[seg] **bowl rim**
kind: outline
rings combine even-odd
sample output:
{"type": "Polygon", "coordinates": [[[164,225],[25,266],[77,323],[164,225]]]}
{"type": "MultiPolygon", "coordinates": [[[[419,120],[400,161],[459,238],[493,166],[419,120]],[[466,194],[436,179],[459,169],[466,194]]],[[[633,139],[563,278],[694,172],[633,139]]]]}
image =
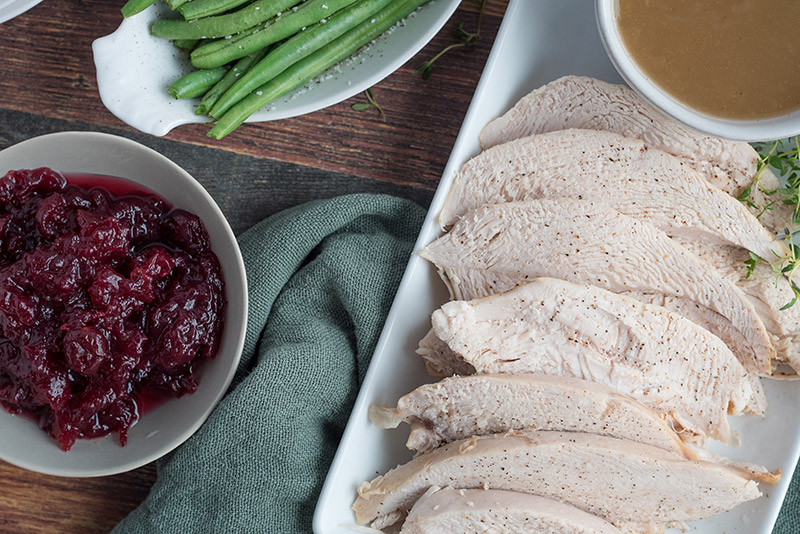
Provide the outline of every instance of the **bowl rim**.
{"type": "Polygon", "coordinates": [[[44,0],[15,0],[0,7],[0,23],[8,21],[28,11],[43,1],[44,0]]]}
{"type": "Polygon", "coordinates": [[[628,85],[647,102],[661,112],[675,120],[699,131],[715,136],[737,141],[760,142],[793,137],[800,134],[800,109],[777,117],[752,120],[739,120],[725,119],[705,114],[682,103],[670,95],[648,77],[638,66],[628,52],[619,33],[616,21],[616,12],[619,0],[595,0],[595,9],[597,24],[602,43],[611,62],[628,85]]]}
{"type": "MultiPolygon", "coordinates": [[[[231,328],[236,340],[233,346],[233,355],[225,377],[218,390],[199,416],[182,432],[170,442],[148,454],[110,467],[94,469],[72,468],[44,468],[32,461],[18,458],[5,452],[0,447],[0,459],[23,469],[52,476],[82,478],[106,476],[130,471],[152,462],[173,451],[191,437],[206,421],[228,391],[240,363],[245,341],[249,312],[248,281],[242,254],[235,236],[227,219],[216,202],[201,183],[180,166],[159,152],[133,140],[117,135],[93,131],[65,131],[45,134],[26,139],[5,148],[0,153],[20,147],[50,141],[57,138],[69,140],[79,145],[98,140],[116,143],[126,150],[137,151],[171,169],[187,183],[193,185],[208,207],[221,223],[219,227],[224,239],[232,244],[234,252],[233,271],[241,275],[232,280],[225,277],[225,287],[226,305],[231,306],[230,294],[236,285],[242,296],[241,301],[237,306],[241,312],[241,323],[237,326],[226,322],[222,329],[231,328]]],[[[119,177],[138,183],[133,178],[119,177]]],[[[170,203],[174,199],[166,198],[170,203]]],[[[53,438],[43,433],[49,439],[53,438]]]]}

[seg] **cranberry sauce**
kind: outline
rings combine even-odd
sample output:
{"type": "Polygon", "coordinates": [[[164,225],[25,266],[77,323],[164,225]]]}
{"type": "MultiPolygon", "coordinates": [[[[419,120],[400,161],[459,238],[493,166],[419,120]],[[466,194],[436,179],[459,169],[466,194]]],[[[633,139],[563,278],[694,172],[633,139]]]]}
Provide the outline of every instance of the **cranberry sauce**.
{"type": "Polygon", "coordinates": [[[118,179],[80,176],[74,181],[48,168],[12,171],[0,179],[0,402],[9,412],[35,417],[43,429],[56,439],[63,450],[68,450],[78,438],[94,438],[118,431],[122,446],[127,441],[127,431],[137,420],[143,408],[136,400],[179,396],[196,391],[195,370],[201,360],[215,357],[221,336],[225,289],[219,262],[210,247],[208,235],[200,218],[186,211],[172,208],[164,200],[134,184],[118,179]]]}

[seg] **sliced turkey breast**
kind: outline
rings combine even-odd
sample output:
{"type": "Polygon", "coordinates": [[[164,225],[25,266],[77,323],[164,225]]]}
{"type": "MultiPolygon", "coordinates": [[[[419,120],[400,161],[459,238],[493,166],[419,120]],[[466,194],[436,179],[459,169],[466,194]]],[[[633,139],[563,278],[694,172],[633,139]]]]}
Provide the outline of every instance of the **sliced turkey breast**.
{"type": "Polygon", "coordinates": [[[443,444],[477,435],[485,435],[520,430],[574,431],[606,435],[647,444],[680,454],[688,459],[717,462],[739,471],[742,476],[774,484],[781,478],[759,465],[733,461],[712,455],[703,449],[683,442],[673,429],[671,416],[660,416],[640,402],[605,385],[575,378],[561,376],[524,373],[449,377],[433,384],[426,384],[399,399],[396,408],[372,405],[369,411],[370,420],[379,428],[395,428],[403,421],[412,427],[406,447],[426,453],[443,444]]]}
{"type": "MultiPolygon", "coordinates": [[[[751,361],[755,358],[752,348],[747,342],[739,331],[732,325],[728,319],[710,309],[706,308],[687,298],[671,296],[658,293],[646,293],[638,291],[627,291],[619,294],[627,295],[642,302],[662,307],[669,311],[680,315],[707,330],[721,339],[737,358],[740,362],[751,361]]],[[[753,413],[764,413],[767,407],[766,397],[761,396],[755,396],[751,400],[753,413]]],[[[754,391],[761,391],[761,385],[758,377],[752,374],[748,374],[748,378],[751,382],[754,391]]],[[[441,350],[441,345],[435,347],[441,350]]],[[[441,344],[441,340],[436,340],[441,344]]]]}
{"type": "Polygon", "coordinates": [[[551,499],[523,493],[500,490],[476,490],[442,489],[421,497],[412,508],[402,527],[401,534],[446,534],[469,533],[516,534],[525,533],[572,534],[623,534],[615,526],[600,518],[567,504],[551,499]]]}
{"type": "Polygon", "coordinates": [[[369,412],[371,421],[379,428],[395,428],[402,422],[410,423],[411,431],[406,445],[410,449],[427,452],[445,443],[473,436],[527,429],[588,432],[628,439],[683,454],[683,443],[667,421],[639,402],[605,385],[575,378],[526,373],[513,375],[505,374],[451,377],[436,383],[423,385],[399,399],[396,408],[372,406],[369,412]]]}
{"type": "Polygon", "coordinates": [[[572,199],[553,199],[490,205],[476,209],[462,217],[452,230],[423,249],[419,254],[435,264],[455,299],[468,299],[500,292],[541,276],[562,278],[576,283],[591,284],[617,293],[632,290],[685,297],[726,317],[752,347],[755,360],[742,362],[746,369],[765,375],[770,374],[770,362],[774,354],[769,335],[755,309],[743,292],[655,227],[621,214],[602,204],[572,199]]]}
{"type": "Polygon", "coordinates": [[[682,523],[677,523],[670,525],[661,524],[653,522],[648,523],[626,522],[620,522],[616,525],[623,534],[665,534],[667,526],[678,528],[682,530],[686,530],[686,525],[682,523]]]}
{"type": "Polygon", "coordinates": [[[619,212],[649,222],[672,236],[681,236],[743,247],[770,261],[777,255],[784,256],[790,253],[785,243],[777,240],[739,201],[712,185],[698,172],[676,157],[656,149],[648,148],[642,141],[603,131],[571,129],[517,139],[488,149],[466,163],[457,174],[439,217],[442,227],[449,227],[463,214],[483,205],[531,199],[560,197],[583,198],[605,203],[619,212]]]}
{"type": "MultiPolygon", "coordinates": [[[[431,329],[426,336],[422,339],[416,352],[423,357],[427,369],[430,375],[439,378],[449,377],[454,375],[465,376],[481,373],[459,354],[454,351],[436,335],[431,329]]],[[[763,414],[767,408],[767,402],[759,379],[755,375],[748,373],[746,379],[754,393],[749,400],[747,411],[757,415],[763,414]]],[[[703,439],[698,435],[688,434],[682,430],[685,441],[703,439]]],[[[676,302],[681,304],[675,308],[681,310],[684,304],[690,304],[690,301],[674,298],[676,302]]],[[[647,297],[659,295],[642,294],[642,302],[648,303],[647,297]]],[[[540,372],[539,368],[526,370],[525,372],[540,372]]],[[[673,300],[673,297],[669,297],[665,300],[673,300]]],[[[674,412],[671,417],[676,418],[674,412]]]]}
{"type": "Polygon", "coordinates": [[[433,330],[430,330],[420,342],[419,347],[416,352],[424,358],[427,370],[430,375],[438,378],[442,378],[454,375],[471,375],[477,372],[474,366],[464,360],[461,356],[450,349],[447,344],[438,337],[433,330]]]}
{"type": "MultiPolygon", "coordinates": [[[[752,182],[757,170],[758,155],[749,144],[717,138],[689,128],[661,114],[626,87],[582,76],[565,76],[537,89],[524,97],[507,113],[489,123],[482,131],[479,138],[482,150],[521,137],[570,128],[580,128],[615,132],[628,137],[640,139],[647,145],[684,159],[688,164],[702,173],[713,185],[736,197],[752,182]]],[[[779,231],[791,221],[791,208],[778,202],[761,217],[761,222],[773,231],[779,231]]],[[[768,171],[764,171],[759,179],[766,189],[777,189],[779,181],[768,171]]],[[[772,201],[755,188],[753,192],[757,213],[772,201]]]]}
{"type": "MultiPolygon", "coordinates": [[[[433,331],[454,353],[481,373],[514,373],[529,372],[580,378],[603,384],[638,400],[659,413],[678,419],[684,431],[701,436],[707,435],[726,442],[732,441],[726,413],[740,414],[760,405],[764,393],[759,389],[754,391],[745,369],[720,339],[688,320],[664,309],[592,286],[575,284],[550,278],[540,278],[505,293],[469,301],[451,301],[432,314],[433,331]]],[[[427,361],[440,358],[424,349],[419,351],[427,361]]]]}
{"type": "Polygon", "coordinates": [[[771,266],[764,263],[757,263],[751,275],[748,277],[745,262],[750,259],[748,252],[737,247],[716,245],[680,238],[675,239],[679,243],[702,261],[707,263],[723,276],[738,286],[751,301],[765,325],[767,330],[771,336],[777,359],[783,361],[795,371],[800,370],[800,303],[786,308],[784,307],[794,299],[794,294],[787,279],[782,276],[776,277],[771,266]]]}
{"type": "Polygon", "coordinates": [[[433,486],[449,486],[466,489],[478,488],[517,491],[557,499],[604,518],[614,524],[631,521],[663,523],[698,520],[729,510],[742,503],[761,496],[756,483],[745,479],[732,470],[713,463],[687,460],[680,455],[645,444],[600,435],[571,432],[523,432],[470,438],[454,442],[422,455],[360,486],[353,507],[358,522],[380,529],[402,520],[417,499],[433,486]]]}
{"type": "Polygon", "coordinates": [[[481,148],[485,149],[520,137],[570,128],[580,128],[615,132],[628,137],[642,139],[647,145],[680,157],[702,172],[716,185],[725,191],[736,192],[749,185],[756,171],[759,156],[748,143],[721,139],[696,131],[665,116],[644,101],[628,87],[582,76],[565,76],[536,89],[524,97],[510,110],[502,116],[492,121],[484,128],[479,137],[481,148]]]}
{"type": "Polygon", "coordinates": [[[642,302],[659,306],[684,317],[707,330],[721,339],[734,354],[740,362],[752,361],[756,359],[752,348],[742,334],[731,323],[729,319],[710,309],[700,305],[688,298],[658,293],[651,293],[640,291],[626,291],[619,293],[631,297],[642,302]]]}

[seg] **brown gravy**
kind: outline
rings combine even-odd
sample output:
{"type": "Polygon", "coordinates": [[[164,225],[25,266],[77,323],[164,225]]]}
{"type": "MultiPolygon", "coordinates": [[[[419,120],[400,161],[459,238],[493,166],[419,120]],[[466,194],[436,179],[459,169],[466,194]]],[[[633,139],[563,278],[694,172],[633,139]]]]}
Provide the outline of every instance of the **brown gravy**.
{"type": "Polygon", "coordinates": [[[618,0],[617,23],[624,44],[638,66],[651,80],[676,99],[701,112],[723,118],[748,120],[778,116],[800,108],[800,0],[618,0]]]}

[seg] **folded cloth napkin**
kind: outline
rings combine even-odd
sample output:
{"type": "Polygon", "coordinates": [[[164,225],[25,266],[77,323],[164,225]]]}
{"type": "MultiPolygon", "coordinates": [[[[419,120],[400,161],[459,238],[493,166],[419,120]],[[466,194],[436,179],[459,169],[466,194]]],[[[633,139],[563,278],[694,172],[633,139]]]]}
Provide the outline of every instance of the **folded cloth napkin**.
{"type": "Polygon", "coordinates": [[[796,534],[800,533],[800,467],[798,467],[790,485],[787,494],[776,523],[773,534],[796,534]]]}
{"type": "MultiPolygon", "coordinates": [[[[179,449],[158,462],[158,479],[145,502],[116,527],[116,534],[191,533],[310,533],[314,506],[423,219],[423,210],[412,203],[387,196],[353,195],[302,205],[269,218],[242,235],[239,240],[248,274],[250,307],[246,341],[241,363],[230,391],[201,429],[179,449]]],[[[800,528],[800,479],[795,478],[773,534],[799,534],[800,528]]]]}
{"type": "Polygon", "coordinates": [[[424,210],[410,202],[388,196],[352,195],[302,205],[268,218],[243,234],[239,240],[248,275],[250,306],[247,333],[242,359],[231,389],[200,430],[182,446],[158,462],[158,478],[145,502],[118,525],[114,533],[274,533],[289,534],[309,532],[316,501],[423,220],[424,210]]]}

